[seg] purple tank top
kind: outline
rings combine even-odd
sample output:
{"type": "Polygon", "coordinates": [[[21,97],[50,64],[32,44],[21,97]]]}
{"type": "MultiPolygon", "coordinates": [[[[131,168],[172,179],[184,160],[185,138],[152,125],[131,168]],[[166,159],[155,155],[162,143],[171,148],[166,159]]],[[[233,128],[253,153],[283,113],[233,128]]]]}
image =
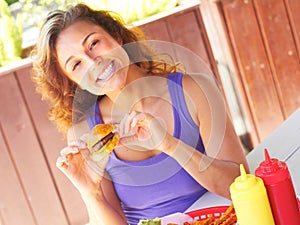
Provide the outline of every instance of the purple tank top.
{"type": "MultiPolygon", "coordinates": [[[[127,219],[127,224],[136,225],[141,218],[151,218],[160,217],[177,212],[183,212],[207,191],[207,190],[198,183],[171,157],[163,153],[142,161],[127,161],[119,160],[113,152],[107,165],[106,169],[112,180],[116,191],[121,201],[121,204],[127,219]]],[[[174,131],[173,136],[188,144],[203,153],[205,152],[198,126],[193,121],[188,111],[185,100],[182,88],[182,73],[174,73],[168,75],[168,87],[173,107],[174,125],[174,131]]],[[[87,118],[90,128],[99,123],[103,123],[98,105],[99,104],[95,104],[94,108],[94,115],[87,118]]]]}

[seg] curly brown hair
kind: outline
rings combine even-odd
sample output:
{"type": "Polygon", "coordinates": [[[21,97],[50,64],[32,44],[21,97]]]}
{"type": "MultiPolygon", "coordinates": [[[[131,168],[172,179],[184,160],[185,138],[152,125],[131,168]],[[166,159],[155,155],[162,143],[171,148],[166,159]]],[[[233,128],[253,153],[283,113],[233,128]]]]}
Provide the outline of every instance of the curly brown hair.
{"type": "MultiPolygon", "coordinates": [[[[134,42],[145,40],[145,36],[137,27],[127,28],[121,19],[117,15],[112,12],[101,10],[94,10],[83,4],[69,7],[66,11],[55,10],[49,13],[44,22],[41,28],[39,37],[36,45],[32,53],[33,57],[33,72],[32,80],[37,86],[36,90],[41,94],[43,100],[49,100],[50,104],[50,109],[48,113],[49,119],[55,122],[59,131],[65,134],[72,124],[84,119],[85,114],[85,110],[91,106],[91,102],[95,103],[95,101],[102,96],[96,96],[84,90],[80,89],[78,85],[66,76],[59,67],[58,60],[56,53],[56,42],[59,35],[62,31],[75,22],[80,20],[90,22],[100,26],[116,40],[121,40],[123,45],[134,42]]],[[[130,60],[140,67],[152,74],[167,74],[165,73],[176,71],[176,65],[170,65],[164,62],[158,60],[154,60],[155,56],[149,47],[143,44],[139,44],[138,50],[131,54],[127,51],[130,60]],[[134,57],[142,58],[146,60],[135,61],[134,57]]]]}

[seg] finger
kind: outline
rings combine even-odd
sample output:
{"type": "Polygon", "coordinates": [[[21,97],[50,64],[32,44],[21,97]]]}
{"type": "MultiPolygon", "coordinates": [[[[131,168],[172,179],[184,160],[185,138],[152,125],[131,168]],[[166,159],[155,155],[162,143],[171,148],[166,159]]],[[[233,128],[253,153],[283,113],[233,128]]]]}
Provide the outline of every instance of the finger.
{"type": "MultiPolygon", "coordinates": [[[[80,148],[81,149],[87,148],[87,144],[85,140],[79,139],[81,140],[74,140],[69,143],[69,146],[76,146],[80,148]]],[[[85,134],[82,136],[86,135],[90,135],[88,134],[85,134]]]]}
{"type": "Polygon", "coordinates": [[[56,165],[64,174],[68,176],[68,175],[72,169],[73,168],[80,166],[84,161],[84,159],[81,153],[80,152],[77,154],[69,154],[64,156],[60,156],[57,158],[56,165]]]}
{"type": "Polygon", "coordinates": [[[83,158],[84,157],[85,159],[89,159],[91,156],[91,151],[87,148],[83,148],[85,149],[80,149],[80,152],[83,158]]]}
{"type": "Polygon", "coordinates": [[[129,115],[127,119],[127,123],[125,125],[125,133],[130,133],[132,126],[133,119],[137,114],[137,112],[136,111],[132,111],[129,115]]]}
{"type": "Polygon", "coordinates": [[[64,172],[66,171],[68,166],[66,162],[66,158],[62,156],[59,156],[56,161],[56,166],[61,170],[64,172]]]}
{"type": "Polygon", "coordinates": [[[60,155],[63,156],[65,156],[69,154],[75,154],[79,152],[79,148],[76,146],[68,146],[64,148],[60,151],[60,155]]]}
{"type": "Polygon", "coordinates": [[[106,123],[108,124],[117,125],[120,123],[120,120],[115,120],[114,118],[114,121],[111,117],[111,119],[108,119],[106,123]]]}
{"type": "Polygon", "coordinates": [[[136,115],[132,120],[131,127],[135,127],[138,123],[141,123],[144,119],[145,121],[146,116],[145,113],[140,113],[136,115]]]}
{"type": "Polygon", "coordinates": [[[119,135],[122,136],[125,134],[125,128],[124,130],[125,124],[127,121],[128,116],[129,116],[127,112],[122,119],[119,126],[119,135]]]}

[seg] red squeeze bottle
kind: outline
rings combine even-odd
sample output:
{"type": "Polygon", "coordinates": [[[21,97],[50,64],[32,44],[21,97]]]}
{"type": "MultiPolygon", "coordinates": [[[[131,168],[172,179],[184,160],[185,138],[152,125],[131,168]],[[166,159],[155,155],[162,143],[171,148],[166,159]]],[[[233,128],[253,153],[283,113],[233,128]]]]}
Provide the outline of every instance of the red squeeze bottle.
{"type": "Polygon", "coordinates": [[[300,225],[300,214],[298,206],[297,199],[295,192],[290,174],[286,163],[274,158],[270,158],[268,151],[265,148],[265,161],[261,162],[259,166],[255,171],[255,175],[263,180],[267,191],[268,196],[274,219],[276,225],[300,225]]]}

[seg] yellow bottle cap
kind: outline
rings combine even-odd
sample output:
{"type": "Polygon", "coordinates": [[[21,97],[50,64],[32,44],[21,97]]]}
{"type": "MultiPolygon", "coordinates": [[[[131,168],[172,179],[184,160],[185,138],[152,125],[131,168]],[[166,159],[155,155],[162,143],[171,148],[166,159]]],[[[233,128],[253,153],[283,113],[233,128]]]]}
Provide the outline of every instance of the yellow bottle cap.
{"type": "Polygon", "coordinates": [[[247,174],[243,165],[244,164],[240,164],[240,173],[241,175],[235,179],[235,180],[232,184],[230,188],[235,190],[236,191],[243,191],[247,189],[249,189],[257,184],[257,180],[255,176],[251,174],[247,174]]]}

